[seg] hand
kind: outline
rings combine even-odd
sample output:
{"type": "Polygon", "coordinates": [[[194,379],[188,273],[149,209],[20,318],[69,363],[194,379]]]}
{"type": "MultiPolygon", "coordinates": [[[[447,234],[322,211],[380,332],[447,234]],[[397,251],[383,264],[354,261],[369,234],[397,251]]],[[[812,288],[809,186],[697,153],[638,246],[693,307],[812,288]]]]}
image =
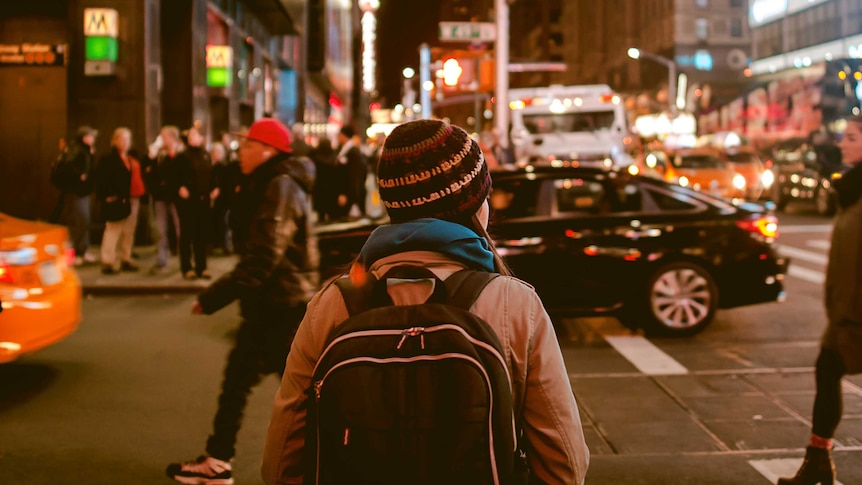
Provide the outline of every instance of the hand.
{"type": "Polygon", "coordinates": [[[80,179],[82,181],[86,181],[87,178],[87,174],[81,174],[80,179]]]}
{"type": "Polygon", "coordinates": [[[181,186],[178,191],[179,195],[182,199],[188,199],[190,195],[189,191],[185,186],[181,186]]]}
{"type": "Polygon", "coordinates": [[[215,199],[219,197],[220,193],[220,192],[219,188],[215,188],[211,191],[210,195],[210,199],[215,199]]]}
{"type": "Polygon", "coordinates": [[[203,315],[204,313],[203,309],[199,301],[195,300],[192,306],[191,313],[194,315],[203,315]]]}
{"type": "Polygon", "coordinates": [[[119,198],[116,196],[110,196],[105,198],[105,202],[110,203],[114,202],[119,198]]]}
{"type": "Polygon", "coordinates": [[[347,204],[347,196],[344,194],[339,194],[338,197],[337,201],[339,206],[344,208],[347,204]]]}

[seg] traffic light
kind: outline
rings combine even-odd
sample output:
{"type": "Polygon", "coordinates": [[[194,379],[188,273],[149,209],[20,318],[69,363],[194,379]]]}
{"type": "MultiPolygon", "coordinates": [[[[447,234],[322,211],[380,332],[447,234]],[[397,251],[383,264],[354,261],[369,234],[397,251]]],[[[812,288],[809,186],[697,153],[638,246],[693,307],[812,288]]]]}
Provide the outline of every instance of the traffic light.
{"type": "Polygon", "coordinates": [[[460,78],[463,72],[463,69],[457,59],[453,58],[449,58],[444,61],[443,66],[443,78],[445,86],[457,86],[460,78]]]}

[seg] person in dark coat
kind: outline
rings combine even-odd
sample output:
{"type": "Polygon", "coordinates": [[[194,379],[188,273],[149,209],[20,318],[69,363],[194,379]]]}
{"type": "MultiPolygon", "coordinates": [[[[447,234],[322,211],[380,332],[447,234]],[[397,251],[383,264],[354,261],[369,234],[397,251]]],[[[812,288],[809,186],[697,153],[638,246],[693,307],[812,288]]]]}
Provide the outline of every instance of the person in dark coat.
{"type": "Polygon", "coordinates": [[[339,196],[339,217],[349,216],[352,210],[357,215],[365,215],[366,189],[366,182],[368,174],[368,164],[357,143],[355,131],[351,126],[344,126],[338,135],[339,143],[339,149],[337,158],[342,180],[346,180],[346,197],[339,196]]]}
{"type": "Polygon", "coordinates": [[[207,249],[211,215],[211,199],[220,195],[212,174],[212,163],[209,155],[203,145],[204,139],[198,128],[192,127],[187,132],[187,147],[182,156],[177,159],[176,169],[178,190],[177,206],[180,217],[180,267],[183,277],[187,279],[203,278],[208,280],[211,276],[207,269],[207,249]],[[192,251],[194,255],[194,267],[192,267],[192,251]]]}
{"type": "Polygon", "coordinates": [[[180,150],[181,146],[179,130],[176,126],[169,125],[162,128],[159,136],[155,142],[149,146],[148,158],[144,168],[146,188],[153,202],[154,218],[157,234],[157,260],[150,272],[156,274],[165,270],[171,250],[171,236],[169,232],[172,221],[174,239],[178,244],[180,237],[180,222],[175,203],[178,189],[176,170],[176,159],[182,157],[180,150]]]}
{"type": "Polygon", "coordinates": [[[88,254],[91,205],[90,197],[94,189],[93,175],[94,167],[94,146],[98,131],[87,125],[80,127],[77,131],[75,139],[66,147],[57,168],[57,184],[63,195],[63,204],[64,220],[68,228],[70,237],[75,253],[74,265],[79,266],[86,262],[95,262],[96,258],[92,255],[88,254]]]}
{"type": "Polygon", "coordinates": [[[318,222],[326,222],[335,218],[338,212],[338,198],[339,194],[338,171],[336,153],[329,139],[323,137],[314,149],[310,152],[310,156],[315,166],[319,183],[315,183],[313,194],[313,205],[316,213],[318,222]]]}
{"type": "Polygon", "coordinates": [[[826,272],[824,300],[828,324],[821,341],[821,349],[815,365],[816,392],[813,410],[811,435],[803,464],[793,478],[781,478],[778,485],[813,485],[819,483],[834,483],[836,471],[832,456],[833,438],[843,414],[842,380],[845,375],[862,373],[862,117],[855,116],[848,119],[847,127],[839,146],[843,163],[852,168],[834,182],[838,203],[826,272]]]}
{"type": "Polygon", "coordinates": [[[221,142],[217,142],[212,145],[210,152],[212,164],[212,178],[217,191],[212,201],[212,237],[211,244],[213,251],[227,254],[231,251],[230,232],[228,225],[228,217],[230,202],[235,191],[235,187],[231,184],[228,172],[227,148],[221,142]]]}
{"type": "Polygon", "coordinates": [[[243,139],[240,150],[240,163],[245,179],[236,207],[238,220],[244,222],[240,228],[238,252],[240,259],[233,271],[218,279],[199,295],[192,309],[192,314],[212,314],[239,298],[243,320],[227,362],[212,435],[208,439],[205,454],[197,459],[168,465],[167,475],[184,483],[209,483],[215,480],[231,483],[231,461],[235,454],[235,443],[250,390],[268,373],[283,374],[287,354],[307,303],[319,287],[319,257],[309,195],[314,185],[315,171],[310,159],[290,157],[290,135],[288,129],[278,120],[263,118],[254,123],[243,139]]]}

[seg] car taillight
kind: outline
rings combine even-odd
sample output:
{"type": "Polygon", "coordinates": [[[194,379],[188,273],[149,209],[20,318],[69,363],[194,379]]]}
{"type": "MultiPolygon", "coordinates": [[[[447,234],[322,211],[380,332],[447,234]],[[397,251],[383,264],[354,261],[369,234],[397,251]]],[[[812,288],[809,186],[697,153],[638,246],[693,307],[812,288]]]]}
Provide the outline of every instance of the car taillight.
{"type": "Polygon", "coordinates": [[[4,261],[0,260],[0,283],[14,283],[13,277],[11,271],[11,266],[4,261]]]}
{"type": "Polygon", "coordinates": [[[75,255],[75,251],[74,248],[66,248],[65,250],[66,262],[67,266],[70,267],[74,266],[75,255]]]}
{"type": "Polygon", "coordinates": [[[736,222],[737,226],[747,231],[756,233],[767,238],[774,238],[778,236],[778,220],[773,216],[764,216],[757,219],[750,219],[738,221],[736,222]]]}

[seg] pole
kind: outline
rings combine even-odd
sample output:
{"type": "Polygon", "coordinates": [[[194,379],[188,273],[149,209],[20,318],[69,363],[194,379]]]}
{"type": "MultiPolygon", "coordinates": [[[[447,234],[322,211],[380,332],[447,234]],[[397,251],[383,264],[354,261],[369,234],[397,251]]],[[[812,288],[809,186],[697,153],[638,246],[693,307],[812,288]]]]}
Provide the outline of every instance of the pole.
{"type": "Polygon", "coordinates": [[[669,73],[669,79],[668,94],[670,106],[670,113],[673,119],[675,118],[678,112],[676,103],[677,91],[677,83],[676,66],[674,61],[670,60],[666,63],[669,73]]]}
{"type": "Polygon", "coordinates": [[[499,143],[503,149],[508,148],[509,138],[509,102],[508,98],[509,82],[509,9],[508,0],[495,0],[496,26],[496,44],[495,48],[496,58],[496,85],[495,96],[496,100],[495,109],[495,125],[499,134],[499,143]]]}
{"type": "Polygon", "coordinates": [[[431,119],[431,101],[430,92],[425,89],[426,83],[431,80],[431,55],[430,46],[426,43],[422,43],[420,46],[420,90],[421,118],[424,119],[431,119]]]}

